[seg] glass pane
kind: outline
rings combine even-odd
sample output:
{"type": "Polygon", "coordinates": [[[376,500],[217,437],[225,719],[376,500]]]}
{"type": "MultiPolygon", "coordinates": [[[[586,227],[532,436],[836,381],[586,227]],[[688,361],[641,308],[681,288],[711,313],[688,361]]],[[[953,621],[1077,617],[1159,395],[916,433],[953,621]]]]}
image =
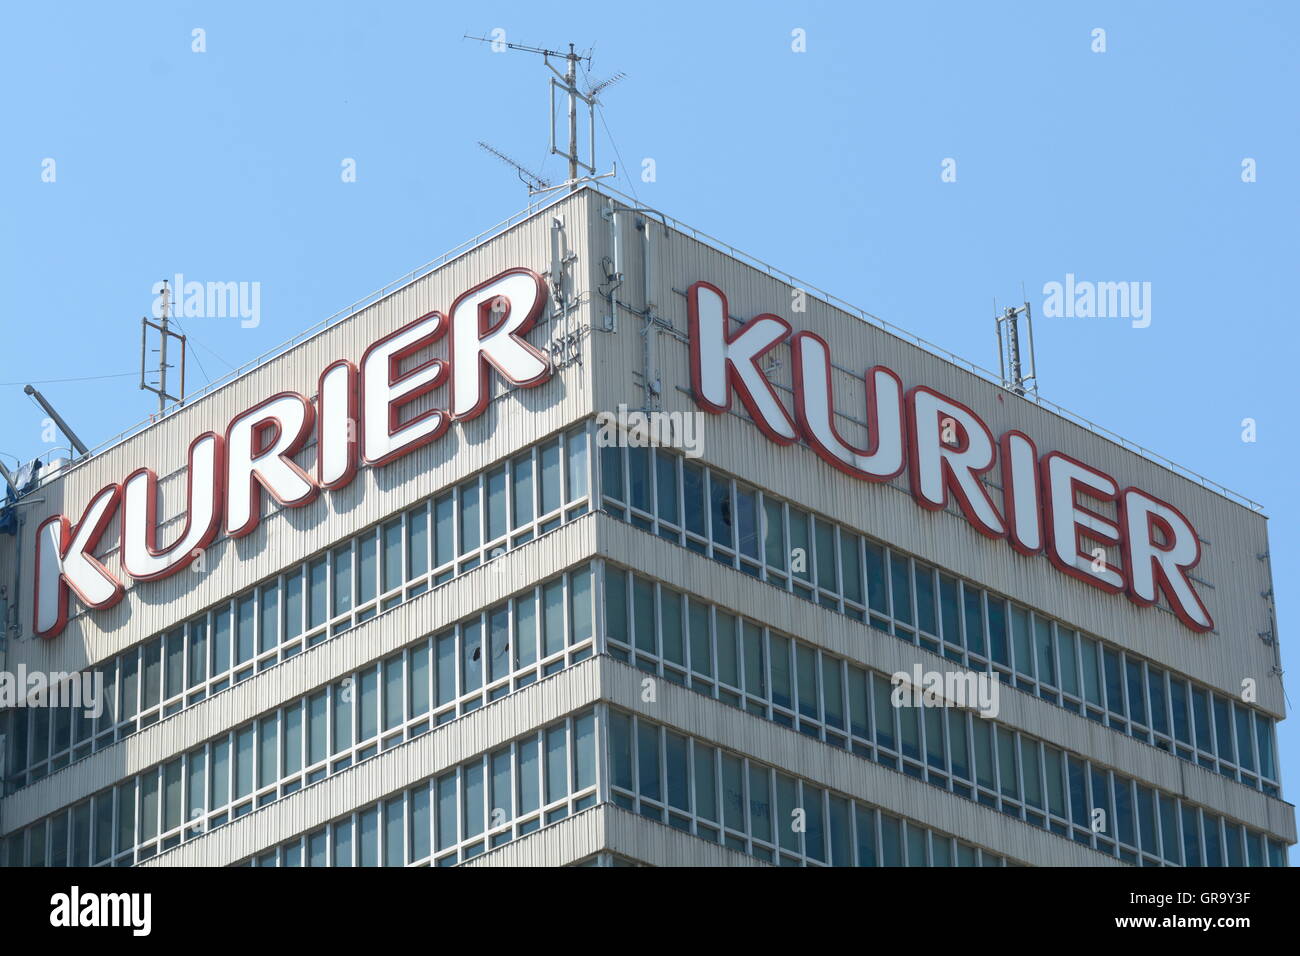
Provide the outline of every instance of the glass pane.
{"type": "Polygon", "coordinates": [[[786,709],[793,709],[790,655],[791,649],[789,639],[771,633],[771,665],[772,699],[775,704],[786,709]]]}
{"type": "Polygon", "coordinates": [[[765,516],[764,527],[764,551],[766,563],[771,566],[783,571],[786,567],[786,550],[784,542],[783,511],[780,501],[764,496],[764,512],[765,516]]]}
{"type": "Polygon", "coordinates": [[[659,731],[656,726],[638,720],[637,725],[637,742],[638,786],[641,796],[654,800],[662,800],[662,792],[660,784],[659,750],[659,731]]]}
{"type": "Polygon", "coordinates": [[[708,607],[695,601],[688,601],[688,619],[690,634],[691,669],[695,672],[707,676],[713,675],[712,660],[712,644],[710,626],[710,613],[708,607]]]}
{"type": "Polygon", "coordinates": [[[514,511],[512,527],[517,528],[532,522],[534,516],[533,495],[533,468],[531,456],[525,455],[515,459],[512,467],[513,495],[512,493],[514,511]]]}
{"type": "Polygon", "coordinates": [[[677,481],[676,457],[662,450],[656,450],[656,473],[657,517],[676,526],[681,523],[677,481]]]}
{"type": "Polygon", "coordinates": [[[819,519],[814,519],[816,551],[816,569],[818,586],[823,589],[838,593],[838,579],[836,559],[836,551],[833,526],[819,519]]]}
{"type": "Polygon", "coordinates": [[[545,583],[542,588],[543,602],[543,655],[547,656],[562,651],[565,645],[565,632],[564,583],[562,578],[545,583]]]}
{"type": "Polygon", "coordinates": [[[738,632],[738,623],[736,617],[721,611],[716,611],[716,640],[718,671],[719,679],[736,688],[740,688],[739,657],[737,648],[738,632]]]}
{"type": "Polygon", "coordinates": [[[454,529],[455,503],[451,494],[445,494],[434,502],[434,512],[435,535],[434,542],[434,566],[440,567],[452,561],[455,556],[454,529]]]}
{"type": "Polygon", "coordinates": [[[960,628],[958,588],[956,580],[944,574],[939,574],[941,619],[943,632],[942,637],[946,642],[958,647],[962,645],[960,628]]]}
{"type": "Polygon", "coordinates": [[[717,791],[717,782],[715,776],[714,755],[716,750],[697,741],[693,743],[695,783],[695,813],[704,819],[718,822],[717,791]]]}
{"type": "MultiPolygon", "coordinates": [[[[243,663],[252,659],[254,651],[255,596],[250,593],[238,599],[237,604],[237,622],[236,663],[243,663]]],[[[146,689],[148,673],[146,669],[146,689]]]]}
{"type": "Polygon", "coordinates": [[[620,501],[624,501],[623,474],[623,449],[615,445],[607,445],[601,449],[601,457],[602,491],[605,496],[620,501]]]}
{"type": "Polygon", "coordinates": [[[546,514],[559,508],[561,504],[561,486],[560,447],[558,439],[554,439],[542,447],[540,452],[541,470],[540,477],[541,513],[546,514]]]}
{"type": "Polygon", "coordinates": [[[570,577],[571,625],[570,644],[578,644],[593,636],[593,625],[591,572],[590,568],[582,568],[571,573],[570,577]]]}
{"type": "Polygon", "coordinates": [[[710,471],[711,531],[712,540],[717,544],[729,549],[735,549],[733,521],[733,511],[730,481],[710,471]]]}
{"type": "Polygon", "coordinates": [[[701,467],[686,460],[683,464],[683,499],[686,529],[702,537],[706,535],[706,527],[704,497],[704,473],[701,467]]]}
{"type": "Polygon", "coordinates": [[[333,551],[333,584],[334,590],[333,615],[337,616],[350,610],[352,606],[352,571],[351,550],[349,546],[345,546],[333,551]]]}
{"type": "Polygon", "coordinates": [[[409,570],[408,579],[414,579],[428,572],[428,513],[426,507],[422,506],[407,513],[407,558],[409,570]]]}
{"type": "Polygon", "coordinates": [[[378,586],[378,540],[374,531],[368,531],[361,536],[358,545],[358,582],[357,603],[361,604],[373,600],[376,595],[378,586]]]}
{"type": "Polygon", "coordinates": [[[382,588],[385,593],[400,586],[404,580],[402,564],[402,522],[400,518],[389,522],[383,527],[383,567],[382,588]]]}
{"type": "Polygon", "coordinates": [[[924,632],[934,635],[938,635],[938,624],[935,604],[934,575],[933,569],[917,561],[915,565],[915,579],[917,610],[918,615],[917,626],[924,632]]]}
{"type": "Polygon", "coordinates": [[[515,600],[515,635],[516,667],[525,667],[535,663],[537,656],[536,600],[531,592],[515,600]]]}
{"type": "Polygon", "coordinates": [[[756,494],[751,490],[738,485],[736,499],[736,520],[738,532],[738,545],[741,553],[755,560],[759,560],[759,539],[756,494]]]}
{"type": "Polygon", "coordinates": [[[479,489],[477,479],[460,485],[459,554],[463,555],[479,547],[481,540],[480,526],[481,522],[479,489]]]}
{"type": "Polygon", "coordinates": [[[261,589],[261,603],[258,627],[259,636],[258,641],[258,652],[264,652],[274,649],[278,643],[278,627],[280,614],[278,586],[273,583],[261,589]]]}
{"type": "Polygon", "coordinates": [[[606,564],[604,572],[605,580],[606,630],[609,639],[625,644],[629,644],[627,612],[627,575],[622,570],[606,564]]]}
{"type": "Polygon", "coordinates": [[[807,582],[812,583],[813,558],[810,552],[808,521],[808,515],[793,507],[787,507],[790,533],[790,547],[791,571],[795,576],[807,582]]]}
{"type": "Polygon", "coordinates": [[[486,481],[487,487],[487,540],[491,541],[503,536],[507,530],[507,484],[505,467],[502,466],[488,473],[486,481]]]}
{"type": "Polygon", "coordinates": [[[482,687],[482,625],[477,619],[462,625],[461,644],[461,694],[471,693],[482,687]]]}
{"type": "Polygon", "coordinates": [[[747,693],[766,699],[767,695],[766,680],[766,671],[764,657],[763,633],[761,627],[747,621],[743,623],[743,644],[745,688],[747,693]]]}
{"type": "Polygon", "coordinates": [[[567,460],[567,494],[566,501],[573,501],[588,496],[587,437],[585,430],[577,429],[566,434],[567,460]]]}
{"type": "Polygon", "coordinates": [[[665,660],[682,665],[686,664],[683,637],[682,612],[682,595],[668,588],[660,587],[660,616],[662,632],[663,654],[665,660]]]}

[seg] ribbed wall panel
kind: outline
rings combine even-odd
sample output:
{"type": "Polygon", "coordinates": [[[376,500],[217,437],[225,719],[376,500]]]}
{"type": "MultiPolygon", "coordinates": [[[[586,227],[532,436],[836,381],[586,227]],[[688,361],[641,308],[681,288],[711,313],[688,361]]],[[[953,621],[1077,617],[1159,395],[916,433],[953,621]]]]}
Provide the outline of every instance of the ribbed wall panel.
{"type": "Polygon", "coordinates": [[[1120,866],[1120,861],[935,787],[926,786],[905,775],[694,692],[663,680],[657,682],[655,700],[646,702],[641,691],[645,673],[607,658],[600,695],[619,707],[781,769],[789,773],[856,798],[938,830],[970,840],[998,854],[1036,866],[1120,866]]]}
{"type": "MultiPolygon", "coordinates": [[[[732,402],[738,414],[704,415],[703,461],[1071,624],[1236,696],[1247,677],[1257,681],[1260,707],[1280,718],[1285,713],[1281,681],[1272,671],[1275,652],[1257,636],[1272,629],[1265,592],[1271,590],[1266,563],[1257,557],[1268,552],[1265,517],[1078,425],[860,319],[809,297],[805,312],[792,312],[792,287],[681,233],[655,223],[657,313],[684,336],[687,329],[685,290],[697,280],[709,281],[727,293],[730,314],[743,321],[763,312],[775,313],[798,330],[814,331],[829,343],[834,364],[833,385],[841,432],[847,441],[867,445],[862,428],[844,416],[865,420],[864,371],[880,363],[899,374],[905,388],[927,385],[968,405],[987,423],[995,438],[1015,427],[1031,436],[1041,455],[1057,449],[1113,476],[1122,488],[1133,484],[1180,507],[1203,538],[1201,562],[1192,574],[1214,587],[1197,586],[1217,626],[1217,632],[1197,635],[1164,609],[1140,607],[1060,573],[1045,557],[1023,557],[1005,542],[986,539],[954,511],[933,514],[917,506],[908,490],[906,471],[888,487],[855,480],[824,464],[807,446],[783,447],[768,441],[746,417],[739,401],[732,402]]],[[[640,318],[620,310],[618,334],[597,337],[597,408],[642,407],[640,318]]],[[[651,334],[664,411],[698,412],[690,394],[688,346],[676,336],[656,332],[651,334]]],[[[624,281],[618,295],[632,306],[642,308],[641,235],[628,220],[622,229],[624,281]]],[[[600,216],[601,200],[591,205],[591,264],[611,254],[608,225],[600,216]]],[[[770,352],[782,363],[772,376],[790,410],[791,354],[783,344],[770,352]]],[[[1099,387],[1116,388],[1123,385],[1099,380],[1099,387]]],[[[986,477],[1000,486],[997,468],[986,477]]]]}
{"type": "MultiPolygon", "coordinates": [[[[76,670],[101,660],[200,611],[525,446],[590,414],[590,358],[582,361],[557,370],[550,381],[532,389],[510,389],[493,373],[493,402],[481,416],[463,425],[455,423],[440,440],[379,468],[362,468],[352,483],[297,510],[279,510],[264,519],[250,535],[232,542],[223,536],[209,548],[203,573],[188,569],[164,580],[134,585],[121,571],[117,548],[121,517],[111,523],[98,553],[129,589],[115,609],[77,614],[57,640],[11,640],[8,665],[43,670],[76,670]]],[[[524,266],[542,274],[551,269],[551,221],[563,218],[569,247],[587,249],[582,194],[524,222],[285,353],[43,486],[33,497],[45,500],[21,509],[25,521],[20,589],[20,621],[24,635],[31,634],[33,531],[46,516],[64,512],[74,523],[96,491],[146,464],[164,480],[160,517],[169,522],[159,540],[167,544],[183,524],[186,454],[190,441],[206,429],[222,432],[237,414],[286,389],[314,397],[319,374],[330,362],[344,357],[358,363],[368,345],[435,309],[446,312],[459,294],[508,268],[524,266]]],[[[585,270],[573,268],[573,294],[581,304],[566,320],[543,320],[527,338],[544,351],[553,337],[590,323],[585,270]]],[[[314,446],[298,457],[305,468],[314,469],[314,446]]],[[[11,581],[12,557],[0,567],[0,580],[11,581]]],[[[430,352],[445,357],[446,336],[430,352]]],[[[445,385],[435,395],[446,404],[445,385]]],[[[69,613],[81,610],[74,598],[69,613]]]]}
{"type": "Polygon", "coordinates": [[[643,673],[609,658],[594,657],[359,765],[249,814],[238,821],[151,859],[147,865],[228,865],[319,826],[353,808],[373,802],[599,699],[727,748],[936,829],[972,840],[1000,855],[1035,865],[1118,866],[1119,861],[941,790],[920,786],[908,777],[661,680],[655,702],[642,701],[643,673]]]}
{"type": "Polygon", "coordinates": [[[756,858],[703,840],[609,804],[602,804],[579,813],[565,820],[485,853],[465,863],[469,867],[511,866],[516,867],[562,866],[574,863],[600,851],[608,851],[655,866],[744,866],[767,867],[773,865],[756,858]]]}
{"type": "MultiPolygon", "coordinates": [[[[787,593],[603,515],[599,519],[599,552],[616,562],[677,588],[883,673],[910,672],[917,662],[927,671],[949,671],[953,662],[831,611],[797,599],[787,593]]],[[[999,683],[999,723],[1053,743],[1158,788],[1223,813],[1227,817],[1271,833],[1291,843],[1296,839],[1294,809],[1291,805],[1025,693],[999,683]]]]}
{"type": "Polygon", "coordinates": [[[76,802],[124,778],[161,763],[286,702],[312,692],[410,643],[514,594],[533,583],[553,576],[595,553],[596,515],[585,516],[412,600],[402,604],[237,685],[141,731],[123,741],[72,764],[0,801],[0,819],[4,833],[18,829],[62,806],[76,802]]]}
{"type": "Polygon", "coordinates": [[[365,762],[253,812],[209,834],[152,858],[146,865],[197,866],[226,866],[319,826],[353,809],[374,802],[590,704],[598,698],[601,678],[601,659],[589,659],[381,754],[365,762]]]}

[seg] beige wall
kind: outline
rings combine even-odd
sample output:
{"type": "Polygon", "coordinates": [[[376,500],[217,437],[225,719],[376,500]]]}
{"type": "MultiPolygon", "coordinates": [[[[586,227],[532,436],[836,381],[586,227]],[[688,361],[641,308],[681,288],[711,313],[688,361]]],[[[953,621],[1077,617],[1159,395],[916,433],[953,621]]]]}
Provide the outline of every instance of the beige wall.
{"type": "MultiPolygon", "coordinates": [[[[112,520],[97,554],[127,587],[125,598],[112,610],[87,612],[72,598],[67,629],[53,640],[31,639],[33,531],[46,516],[64,512],[74,523],[95,492],[110,482],[120,482],[134,469],[146,464],[159,475],[162,494],[160,541],[180,532],[185,506],[185,453],[192,438],[208,429],[223,432],[232,417],[279,391],[292,390],[314,397],[319,374],[330,362],[344,357],[357,362],[369,344],[434,309],[447,310],[458,294],[509,267],[524,266],[543,274],[551,269],[551,221],[561,217],[570,248],[587,247],[582,196],[574,196],[450,262],[120,444],[96,456],[33,494],[44,502],[26,506],[19,599],[23,639],[10,641],[7,666],[51,671],[75,670],[105,659],[451,484],[520,448],[587,416],[591,410],[590,361],[568,365],[540,387],[507,391],[495,375],[494,400],[480,417],[464,424],[454,423],[441,439],[383,467],[361,469],[351,484],[294,511],[275,508],[249,536],[233,542],[222,536],[208,549],[203,573],[188,569],[161,581],[133,583],[121,571],[117,548],[120,518],[112,520]]],[[[580,306],[569,318],[570,326],[589,324],[585,270],[569,267],[580,306]]],[[[562,332],[561,322],[542,321],[527,338],[541,349],[562,332]]],[[[0,581],[12,582],[12,544],[0,554],[0,581]]],[[[314,469],[314,444],[297,457],[305,468],[314,469]]],[[[446,356],[445,336],[430,353],[446,356]]],[[[445,403],[445,385],[433,397],[445,403]]]]}
{"type": "MultiPolygon", "coordinates": [[[[913,503],[906,471],[888,485],[873,485],[847,477],[821,461],[806,445],[782,447],[769,442],[747,418],[738,400],[728,416],[705,415],[703,458],[708,463],[1077,627],[1233,695],[1240,694],[1243,678],[1257,681],[1259,707],[1281,718],[1284,706],[1280,678],[1273,673],[1274,653],[1257,635],[1271,629],[1265,592],[1270,589],[1267,565],[1256,557],[1268,551],[1265,517],[877,327],[808,296],[806,313],[791,312],[791,286],[678,231],[666,233],[656,220],[654,242],[659,259],[652,290],[661,316],[671,322],[676,334],[652,332],[652,355],[662,382],[662,407],[668,411],[696,411],[690,388],[685,289],[703,279],[725,291],[732,316],[744,321],[764,311],[779,315],[798,330],[813,330],[829,342],[835,370],[833,385],[841,432],[849,442],[866,445],[864,430],[842,414],[865,418],[863,371],[882,363],[899,374],[905,387],[927,385],[966,404],[987,423],[995,438],[1014,427],[1030,435],[1041,454],[1059,449],[1113,476],[1122,487],[1133,484],[1178,506],[1202,536],[1202,558],[1193,575],[1213,587],[1197,586],[1217,628],[1198,635],[1161,607],[1143,608],[1062,574],[1044,556],[1024,557],[1004,542],[985,539],[951,506],[946,513],[930,513],[913,503]]],[[[640,318],[622,309],[618,334],[596,337],[598,408],[642,407],[640,318]]],[[[643,307],[642,235],[623,214],[624,282],[619,296],[632,307],[643,307]]],[[[599,213],[601,198],[591,212],[592,264],[611,254],[608,226],[599,213]]],[[[790,409],[790,350],[780,345],[773,352],[783,363],[773,378],[790,409]]],[[[997,468],[988,473],[993,501],[1002,503],[997,468]]],[[[1124,422],[1105,423],[1122,434],[1124,422]]]]}

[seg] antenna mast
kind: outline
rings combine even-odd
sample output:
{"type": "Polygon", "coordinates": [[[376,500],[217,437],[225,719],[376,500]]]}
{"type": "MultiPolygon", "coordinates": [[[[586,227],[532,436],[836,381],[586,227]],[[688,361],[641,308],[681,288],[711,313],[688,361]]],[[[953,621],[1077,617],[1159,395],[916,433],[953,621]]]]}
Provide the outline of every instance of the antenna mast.
{"type": "Polygon", "coordinates": [[[171,291],[167,284],[167,280],[163,280],[161,295],[161,317],[159,323],[142,316],[141,337],[141,368],[140,389],[153,392],[158,396],[158,417],[164,415],[168,401],[183,404],[185,392],[186,337],[169,329],[171,301],[171,291]],[[181,349],[180,370],[180,395],[172,395],[167,392],[167,370],[170,366],[167,361],[168,339],[178,340],[181,349]],[[159,349],[153,350],[159,352],[158,379],[156,387],[146,382],[148,346],[148,329],[155,329],[160,335],[159,349]]]}
{"type": "Polygon", "coordinates": [[[510,159],[498,150],[480,140],[479,145],[514,168],[529,188],[530,195],[565,187],[574,192],[581,183],[615,176],[617,171],[613,163],[608,173],[597,174],[595,164],[595,110],[599,104],[598,93],[624,78],[622,72],[593,86],[584,93],[577,86],[577,68],[579,63],[591,64],[591,56],[576,53],[574,44],[569,43],[567,53],[466,34],[464,38],[492,44],[495,51],[506,49],[542,55],[546,66],[555,75],[550,80],[550,133],[549,154],[562,156],[567,162],[567,179],[559,185],[552,185],[547,180],[510,159]],[[567,98],[567,119],[568,149],[563,151],[557,144],[556,126],[556,89],[567,98]],[[578,101],[588,105],[588,153],[585,161],[580,151],[578,136],[578,101]],[[552,63],[552,58],[566,61],[563,73],[552,63]]]}
{"type": "Polygon", "coordinates": [[[1037,380],[1033,341],[1032,318],[1029,304],[1026,300],[1020,308],[1007,307],[1001,314],[995,315],[995,325],[999,346],[1000,368],[1003,387],[1023,396],[1037,394],[1037,380]],[[1028,354],[1026,362],[1021,346],[1019,321],[1023,317],[1027,333],[1028,354]]]}

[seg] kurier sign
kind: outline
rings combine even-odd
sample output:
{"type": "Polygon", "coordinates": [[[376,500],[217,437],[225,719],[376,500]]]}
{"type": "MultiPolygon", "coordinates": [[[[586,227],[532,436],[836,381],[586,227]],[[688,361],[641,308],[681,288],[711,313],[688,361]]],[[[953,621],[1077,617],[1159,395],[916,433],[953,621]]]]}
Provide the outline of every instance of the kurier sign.
{"type": "Polygon", "coordinates": [[[186,525],[169,545],[158,544],[158,477],[145,466],[94,494],[75,526],[63,515],[54,515],[38,525],[35,544],[34,633],[47,639],[58,635],[67,623],[69,591],[88,609],[112,608],[125,594],[121,581],[93,555],[113,517],[121,510],[120,563],[126,574],[138,581],[163,579],[186,568],[222,532],[233,539],[253,532],[261,518],[263,492],[288,509],[306,506],[323,490],[347,486],[361,464],[380,467],[444,435],[452,420],[467,421],[483,413],[489,399],[490,365],[515,386],[530,387],[544,382],[553,373],[549,358],[522,338],[534,325],[548,298],[544,279],[528,269],[514,267],[460,294],[445,315],[435,310],[369,345],[358,364],[345,360],[334,361],[321,372],[315,402],[292,390],[275,394],[231,419],[223,435],[209,430],[189,445],[186,525]],[[429,410],[403,420],[401,411],[417,398],[447,384],[448,407],[429,410]],[[402,371],[401,363],[446,335],[448,360],[435,359],[402,371]],[[317,440],[316,474],[309,474],[292,459],[314,432],[317,440]]]}
{"type": "Polygon", "coordinates": [[[985,423],[966,405],[924,385],[905,390],[897,374],[880,365],[865,372],[868,447],[853,447],[836,430],[829,344],[811,331],[796,332],[775,314],[758,315],[732,330],[725,293],[707,282],[697,282],[687,290],[692,389],[697,405],[718,415],[727,411],[735,394],[765,437],[781,445],[804,441],[827,463],[849,476],[868,482],[889,482],[907,469],[912,495],[919,506],[936,511],[946,508],[950,495],[973,528],[989,538],[1004,539],[1022,555],[1045,554],[1060,571],[1110,593],[1124,592],[1135,604],[1150,606],[1163,596],[1184,625],[1198,632],[1210,631],[1214,623],[1187,576],[1200,560],[1199,536],[1187,518],[1173,505],[1135,487],[1123,488],[1110,476],[1057,450],[1040,456],[1034,442],[1021,431],[1009,430],[996,441],[985,423]],[[794,416],[788,412],[761,368],[760,359],[772,348],[786,341],[792,353],[794,416]],[[1003,494],[1000,509],[979,476],[991,470],[1000,457],[1003,494]],[[1077,495],[1114,508],[1117,521],[1077,503],[1077,495]],[[1115,548],[1123,556],[1122,565],[1106,561],[1098,548],[1115,548]]]}
{"type": "MultiPolygon", "coordinates": [[[[524,340],[548,299],[544,279],[528,269],[514,267],[459,295],[446,314],[433,311],[367,347],[358,365],[343,358],[324,367],[315,401],[291,390],[273,395],[229,421],[224,433],[204,432],[189,444],[185,526],[169,545],[158,544],[158,477],[146,466],[95,493],[75,525],[59,514],[38,525],[35,544],[34,632],[51,639],[66,627],[70,592],[88,609],[112,608],[124,595],[123,583],[94,556],[114,516],[121,510],[120,564],[134,581],[161,580],[184,569],[223,532],[232,539],[251,533],[261,520],[263,492],[288,509],[306,506],[322,491],[345,487],[362,464],[378,468],[443,436],[452,421],[472,420],[487,407],[491,366],[516,387],[538,386],[553,373],[548,356],[524,340]],[[402,410],[416,399],[446,385],[448,405],[402,419],[402,410]],[[403,362],[446,335],[449,357],[402,370],[403,362]],[[314,432],[318,445],[313,475],[293,460],[314,432]]],[[[776,315],[758,315],[732,331],[723,292],[707,282],[696,282],[688,293],[692,387],[696,402],[709,412],[724,413],[736,394],[766,437],[779,444],[807,443],[823,460],[849,476],[872,483],[892,480],[908,468],[912,494],[921,507],[942,511],[951,496],[974,529],[1027,555],[1043,554],[1064,573],[1145,606],[1163,597],[1188,628],[1208,632],[1214,624],[1187,576],[1200,559],[1199,538],[1178,508],[1057,451],[1041,456],[1029,436],[1012,429],[996,442],[985,423],[967,406],[923,385],[906,392],[896,373],[880,365],[865,372],[869,446],[853,447],[836,430],[828,343],[810,331],[796,333],[776,315]],[[783,341],[793,350],[795,414],[788,412],[759,366],[760,357],[783,341]],[[979,479],[1001,456],[1002,508],[979,479]],[[1122,566],[1095,559],[1084,540],[1122,552],[1122,566]],[[1075,503],[1079,494],[1116,508],[1117,521],[1075,503]]]]}

